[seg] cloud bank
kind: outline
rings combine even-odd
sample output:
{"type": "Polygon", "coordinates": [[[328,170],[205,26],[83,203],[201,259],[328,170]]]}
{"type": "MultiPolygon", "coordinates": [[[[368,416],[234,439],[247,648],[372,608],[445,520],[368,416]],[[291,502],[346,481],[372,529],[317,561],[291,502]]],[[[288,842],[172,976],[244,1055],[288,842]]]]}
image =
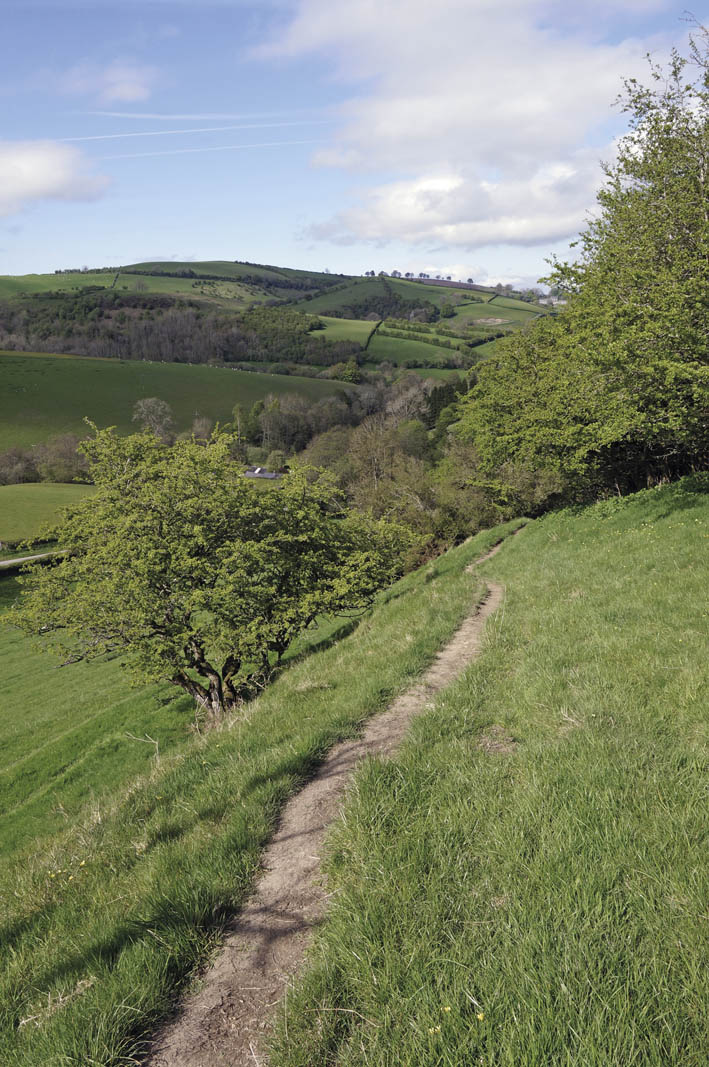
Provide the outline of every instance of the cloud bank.
{"type": "Polygon", "coordinates": [[[83,201],[97,199],[106,188],[109,179],[88,173],[84,158],[76,148],[50,141],[0,141],[0,217],[12,215],[42,200],[83,201]]]}
{"type": "Polygon", "coordinates": [[[316,165],[341,168],[362,175],[362,184],[345,210],[311,228],[312,237],[341,243],[398,241],[471,250],[491,244],[527,246],[553,244],[579,233],[603,177],[599,161],[613,155],[613,104],[625,77],[646,75],[644,53],[667,42],[608,34],[615,19],[638,19],[668,7],[664,0],[603,0],[569,10],[557,0],[508,0],[504,5],[488,0],[409,0],[351,0],[344,14],[331,0],[300,0],[292,18],[259,52],[261,56],[298,59],[316,54],[333,64],[333,76],[356,87],[341,112],[342,122],[331,144],[315,154],[316,165]],[[371,175],[387,176],[373,184],[371,175]]]}

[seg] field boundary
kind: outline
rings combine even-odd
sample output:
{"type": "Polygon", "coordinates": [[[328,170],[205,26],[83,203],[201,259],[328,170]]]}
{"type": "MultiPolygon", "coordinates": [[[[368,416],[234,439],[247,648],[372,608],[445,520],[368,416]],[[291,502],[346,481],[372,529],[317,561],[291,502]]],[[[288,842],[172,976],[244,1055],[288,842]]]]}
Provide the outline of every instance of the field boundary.
{"type": "MultiPolygon", "coordinates": [[[[186,998],[176,1017],[166,1023],[154,1037],[145,1067],[223,1067],[263,1063],[263,1045],[270,1028],[273,1010],[302,964],[314,928],[322,919],[328,902],[320,870],[320,855],[326,834],[338,816],[344,795],[360,762],[367,757],[392,757],[403,740],[412,720],[480,654],[485,621],[501,606],[505,592],[500,584],[486,579],[486,591],[423,676],[384,711],[370,720],[362,736],[336,745],[312,780],[288,802],[263,860],[263,872],[250,899],[234,922],[221,949],[197,991],[186,998]]],[[[501,549],[501,540],[466,569],[470,570],[495,555],[501,549]]]]}

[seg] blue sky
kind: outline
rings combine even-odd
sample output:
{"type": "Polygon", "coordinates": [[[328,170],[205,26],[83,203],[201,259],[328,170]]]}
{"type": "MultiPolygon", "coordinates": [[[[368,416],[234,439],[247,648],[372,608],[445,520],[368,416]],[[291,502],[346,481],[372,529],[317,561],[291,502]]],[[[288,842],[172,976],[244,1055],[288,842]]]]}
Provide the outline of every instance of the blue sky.
{"type": "MultiPolygon", "coordinates": [[[[238,259],[358,273],[368,269],[426,270],[486,281],[534,282],[552,250],[564,254],[592,206],[601,175],[598,158],[610,158],[624,122],[611,105],[625,75],[646,76],[645,52],[663,60],[673,43],[685,47],[684,5],[658,0],[599,0],[568,5],[558,0],[436,0],[195,0],[0,0],[5,49],[0,77],[0,273],[40,272],[68,266],[121,264],[146,259],[238,259]]],[[[709,22],[707,6],[694,16],[709,22]]]]}

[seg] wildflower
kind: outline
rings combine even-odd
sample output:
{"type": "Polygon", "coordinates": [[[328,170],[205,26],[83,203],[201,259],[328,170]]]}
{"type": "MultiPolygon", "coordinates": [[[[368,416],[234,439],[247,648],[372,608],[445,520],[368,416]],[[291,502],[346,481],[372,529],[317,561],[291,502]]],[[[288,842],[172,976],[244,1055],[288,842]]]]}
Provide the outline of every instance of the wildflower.
{"type": "Polygon", "coordinates": [[[483,1021],[485,1016],[484,1017],[484,1012],[481,1012],[477,1013],[477,1018],[479,1021],[483,1021]]]}
{"type": "Polygon", "coordinates": [[[82,860],[79,865],[80,867],[84,867],[86,863],[86,861],[84,860],[82,860]]]}
{"type": "Polygon", "coordinates": [[[428,1032],[432,1035],[441,1032],[441,1027],[442,1026],[438,1025],[436,1026],[432,1026],[428,1028],[428,1032]]]}
{"type": "Polygon", "coordinates": [[[451,1011],[451,1007],[446,1005],[441,1009],[446,1013],[450,1013],[451,1011]]]}

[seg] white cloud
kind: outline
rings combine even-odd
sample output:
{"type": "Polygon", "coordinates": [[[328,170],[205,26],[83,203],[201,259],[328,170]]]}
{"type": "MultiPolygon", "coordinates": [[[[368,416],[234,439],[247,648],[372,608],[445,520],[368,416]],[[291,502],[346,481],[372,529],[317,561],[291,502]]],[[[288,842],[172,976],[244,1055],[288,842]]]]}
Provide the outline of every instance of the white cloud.
{"type": "Polygon", "coordinates": [[[116,60],[105,67],[88,61],[80,62],[64,74],[60,80],[60,88],[65,93],[81,95],[92,95],[105,104],[121,102],[128,103],[146,100],[151,95],[152,89],[158,77],[157,68],[125,60],[116,60]]]}
{"type": "Polygon", "coordinates": [[[359,190],[352,204],[311,231],[315,237],[347,243],[363,240],[380,244],[394,240],[472,249],[490,244],[544,245],[577,234],[603,177],[598,161],[611,155],[611,106],[626,76],[645,76],[644,52],[662,42],[638,37],[600,42],[598,30],[620,17],[640,25],[641,17],[667,7],[670,0],[599,0],[593,5],[564,5],[558,0],[437,0],[349,0],[346,14],[331,0],[298,0],[296,14],[278,37],[259,50],[262,56],[297,58],[316,53],[332,64],[335,78],[357,86],[341,111],[342,122],[331,143],[314,156],[315,164],[389,176],[386,181],[359,190]]]}
{"type": "Polygon", "coordinates": [[[0,141],[0,217],[14,214],[39,201],[49,199],[69,201],[91,200],[97,198],[107,186],[108,179],[87,172],[84,158],[76,148],[50,141],[0,141]]]}

